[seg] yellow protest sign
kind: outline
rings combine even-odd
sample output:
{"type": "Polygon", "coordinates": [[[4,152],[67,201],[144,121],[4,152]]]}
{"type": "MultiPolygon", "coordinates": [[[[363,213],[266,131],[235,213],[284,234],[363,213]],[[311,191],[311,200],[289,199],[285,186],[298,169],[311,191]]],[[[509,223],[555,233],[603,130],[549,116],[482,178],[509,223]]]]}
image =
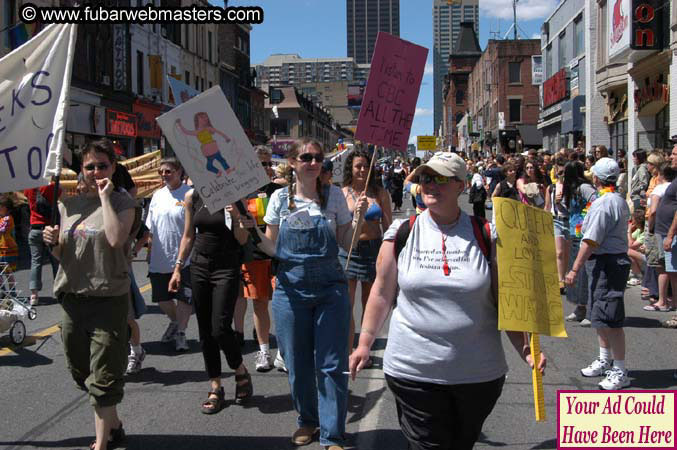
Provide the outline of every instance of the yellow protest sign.
{"type": "Polygon", "coordinates": [[[499,329],[513,331],[524,331],[559,337],[566,337],[556,261],[553,218],[550,213],[514,200],[502,198],[494,198],[494,213],[498,238],[497,247],[499,290],[499,329]]]}
{"type": "Polygon", "coordinates": [[[417,136],[417,150],[422,151],[428,151],[432,150],[432,151],[436,150],[437,146],[437,138],[434,136],[417,136]]]}

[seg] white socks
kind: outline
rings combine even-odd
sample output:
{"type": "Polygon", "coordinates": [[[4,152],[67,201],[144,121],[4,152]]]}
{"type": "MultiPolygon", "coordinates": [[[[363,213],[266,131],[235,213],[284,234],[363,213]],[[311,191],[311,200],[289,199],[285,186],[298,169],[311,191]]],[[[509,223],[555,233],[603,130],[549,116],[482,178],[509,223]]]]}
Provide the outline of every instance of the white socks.
{"type": "Polygon", "coordinates": [[[625,372],[625,361],[623,360],[614,360],[613,366],[618,369],[623,370],[621,371],[625,372]]]}
{"type": "Polygon", "coordinates": [[[259,347],[260,347],[260,351],[265,352],[269,352],[269,344],[260,344],[259,347]]]}
{"type": "Polygon", "coordinates": [[[136,346],[132,345],[130,346],[131,350],[131,354],[134,355],[139,355],[143,353],[143,349],[142,349],[141,345],[136,346]]]}
{"type": "Polygon", "coordinates": [[[600,360],[605,361],[610,361],[612,360],[611,349],[609,348],[600,347],[600,357],[599,355],[600,360]]]}

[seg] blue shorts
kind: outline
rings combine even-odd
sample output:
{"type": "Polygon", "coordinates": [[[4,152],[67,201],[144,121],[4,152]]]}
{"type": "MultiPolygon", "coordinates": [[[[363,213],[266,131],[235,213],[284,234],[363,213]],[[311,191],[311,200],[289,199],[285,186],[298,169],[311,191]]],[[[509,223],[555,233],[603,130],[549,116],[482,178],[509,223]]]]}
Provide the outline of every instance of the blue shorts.
{"type": "MultiPolygon", "coordinates": [[[[664,251],[665,265],[665,271],[674,273],[677,272],[677,236],[675,236],[672,242],[672,246],[670,251],[664,251]]],[[[661,239],[659,244],[662,251],[662,247],[665,236],[661,236],[661,239]]]]}
{"type": "Polygon", "coordinates": [[[601,255],[592,255],[585,265],[586,272],[588,276],[588,300],[587,317],[593,328],[622,328],[625,317],[624,302],[624,293],[630,270],[630,261],[627,254],[603,254],[601,255]]]}
{"type": "Polygon", "coordinates": [[[569,224],[569,220],[567,219],[561,220],[563,219],[553,219],[554,227],[554,235],[557,239],[557,237],[562,237],[567,240],[571,239],[569,224]]]}

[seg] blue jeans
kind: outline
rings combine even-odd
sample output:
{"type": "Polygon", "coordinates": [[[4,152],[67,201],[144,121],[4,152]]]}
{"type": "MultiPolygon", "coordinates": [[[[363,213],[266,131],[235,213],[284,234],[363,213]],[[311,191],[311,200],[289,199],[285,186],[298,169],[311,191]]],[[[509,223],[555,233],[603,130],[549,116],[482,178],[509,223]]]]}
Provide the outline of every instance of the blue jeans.
{"type": "Polygon", "coordinates": [[[289,381],[295,409],[299,412],[298,423],[299,427],[320,427],[320,444],[326,446],[343,444],[347,411],[348,389],[348,376],[341,373],[348,370],[348,333],[350,318],[350,308],[347,284],[336,284],[334,295],[315,298],[290,298],[282,287],[277,286],[273,296],[272,309],[276,326],[277,341],[289,373],[289,381]]]}
{"type": "Polygon", "coordinates": [[[60,263],[52,256],[51,252],[44,242],[43,239],[42,229],[31,229],[28,238],[29,248],[30,246],[31,261],[29,285],[29,289],[40,291],[42,288],[42,266],[48,259],[51,264],[54,278],[55,277],[60,263]]]}
{"type": "Polygon", "coordinates": [[[217,153],[208,157],[207,158],[206,169],[211,172],[215,174],[219,174],[219,169],[215,168],[214,161],[218,161],[222,166],[224,171],[229,171],[229,166],[226,161],[220,153],[217,153]]]}

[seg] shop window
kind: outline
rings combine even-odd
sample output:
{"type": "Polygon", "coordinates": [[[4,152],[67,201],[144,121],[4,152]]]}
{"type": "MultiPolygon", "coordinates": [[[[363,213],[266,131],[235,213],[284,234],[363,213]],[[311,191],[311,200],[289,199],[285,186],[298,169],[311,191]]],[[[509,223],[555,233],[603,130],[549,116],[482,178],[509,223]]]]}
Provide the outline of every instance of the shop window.
{"type": "Polygon", "coordinates": [[[143,65],[144,57],[143,52],[137,50],[137,91],[138,95],[143,96],[144,94],[144,63],[143,65]]]}
{"type": "Polygon", "coordinates": [[[509,122],[521,122],[521,99],[509,99],[509,122]]]}
{"type": "Polygon", "coordinates": [[[520,83],[521,81],[521,62],[510,62],[509,65],[509,83],[520,83]]]}
{"type": "Polygon", "coordinates": [[[585,38],[584,21],[581,14],[575,21],[574,24],[574,35],[575,41],[574,56],[582,55],[585,51],[585,38]]]}
{"type": "Polygon", "coordinates": [[[458,89],[457,88],[455,97],[456,105],[462,105],[464,101],[464,91],[460,89],[458,89]]]}
{"type": "Polygon", "coordinates": [[[566,66],[568,61],[567,51],[566,34],[564,31],[563,33],[559,35],[558,46],[558,70],[566,66]]]}
{"type": "Polygon", "coordinates": [[[619,150],[627,150],[628,145],[627,120],[614,123],[609,126],[610,135],[611,139],[611,148],[616,155],[619,150]]]}
{"type": "Polygon", "coordinates": [[[190,86],[190,73],[189,71],[185,71],[185,83],[190,86]]]}
{"type": "Polygon", "coordinates": [[[276,135],[289,136],[289,121],[286,119],[271,119],[270,124],[271,134],[276,135]]]}

